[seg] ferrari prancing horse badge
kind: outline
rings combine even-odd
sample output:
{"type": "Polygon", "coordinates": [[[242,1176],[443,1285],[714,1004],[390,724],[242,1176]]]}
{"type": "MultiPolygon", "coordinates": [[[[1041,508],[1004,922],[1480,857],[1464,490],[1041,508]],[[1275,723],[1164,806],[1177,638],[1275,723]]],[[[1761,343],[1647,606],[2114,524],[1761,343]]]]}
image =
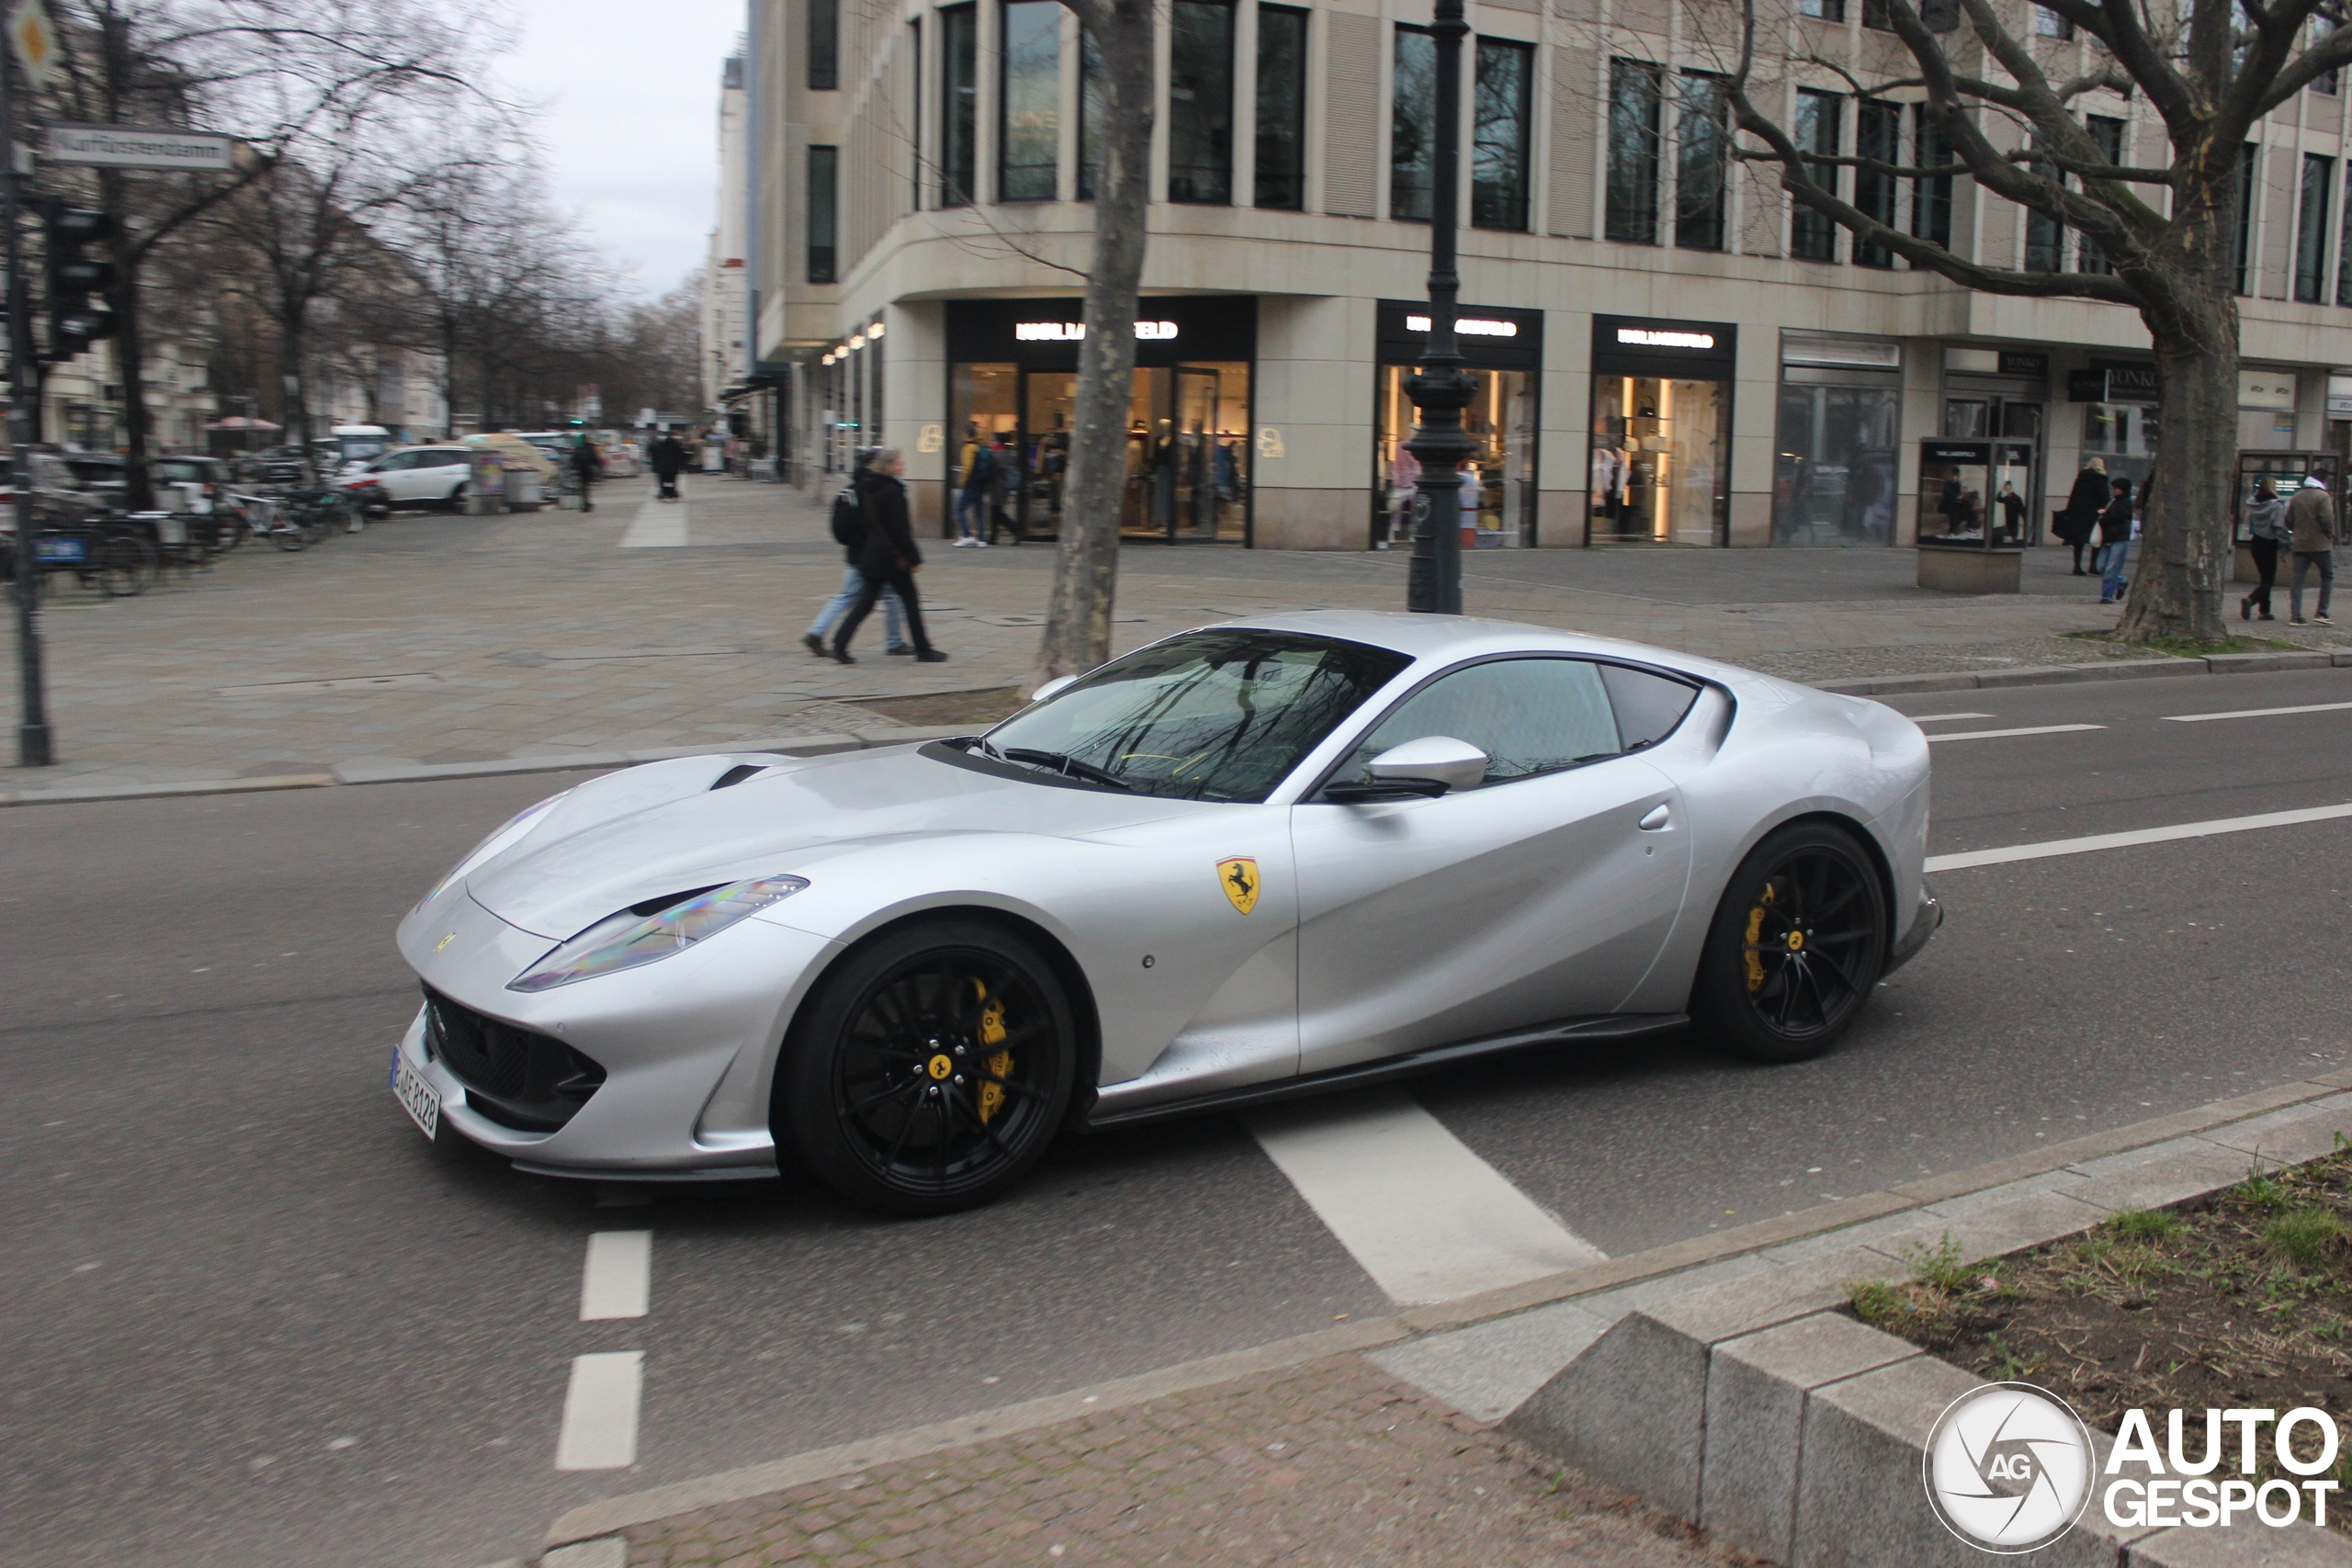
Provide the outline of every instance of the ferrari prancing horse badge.
{"type": "Polygon", "coordinates": [[[1216,863],[1220,884],[1229,900],[1238,910],[1246,915],[1252,910],[1258,898],[1261,885],[1256,861],[1250,857],[1233,857],[1216,863]]]}

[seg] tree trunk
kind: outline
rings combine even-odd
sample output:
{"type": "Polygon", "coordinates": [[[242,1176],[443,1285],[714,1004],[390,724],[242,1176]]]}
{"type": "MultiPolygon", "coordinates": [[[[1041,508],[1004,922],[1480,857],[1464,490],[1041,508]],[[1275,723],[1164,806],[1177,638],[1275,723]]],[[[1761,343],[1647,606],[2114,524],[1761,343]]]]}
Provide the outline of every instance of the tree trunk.
{"type": "Polygon", "coordinates": [[[1091,670],[1109,659],[1122,505],[1125,484],[1135,353],[1134,322],[1147,243],[1149,152],[1153,123],[1154,7],[1149,0],[1109,0],[1077,10],[1097,39],[1104,76],[1102,152],[1094,195],[1096,230],[1087,286],[1069,457],[1054,581],[1036,666],[1041,680],[1091,670]]]}
{"type": "Polygon", "coordinates": [[[285,419],[287,432],[296,445],[305,486],[319,482],[311,445],[304,362],[306,352],[305,337],[300,321],[281,319],[279,325],[282,382],[287,401],[285,419]]]}
{"type": "Polygon", "coordinates": [[[153,424],[143,381],[143,333],[139,306],[138,263],[131,243],[122,175],[115,169],[99,171],[101,207],[113,220],[107,250],[116,276],[105,295],[114,325],[114,353],[121,378],[124,434],[126,446],[125,504],[130,511],[152,510],[155,504],[149,466],[153,424]]]}

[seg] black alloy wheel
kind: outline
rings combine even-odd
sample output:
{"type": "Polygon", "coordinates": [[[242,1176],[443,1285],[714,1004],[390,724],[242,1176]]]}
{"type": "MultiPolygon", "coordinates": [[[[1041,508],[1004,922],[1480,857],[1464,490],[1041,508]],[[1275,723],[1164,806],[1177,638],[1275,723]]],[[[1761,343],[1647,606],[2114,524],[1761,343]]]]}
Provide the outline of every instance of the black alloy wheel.
{"type": "Polygon", "coordinates": [[[940,1213],[981,1203],[1001,1193],[1040,1157],[1061,1124],[1071,1093],[1078,1053],[1073,1011],[1053,967],[1018,935],[983,922],[953,919],[924,923],[892,933],[854,954],[824,980],[787,1041],[775,1079],[775,1130],[819,1179],[855,1203],[900,1215],[940,1213]]]}
{"type": "Polygon", "coordinates": [[[1886,899],[1873,862],[1850,833],[1829,823],[1806,822],[1776,830],[1751,852],[1729,883],[1710,930],[1692,997],[1693,1018],[1733,1055],[1769,1064],[1800,1061],[1826,1051],[1852,1025],[1884,970],[1889,942],[1886,899]]]}

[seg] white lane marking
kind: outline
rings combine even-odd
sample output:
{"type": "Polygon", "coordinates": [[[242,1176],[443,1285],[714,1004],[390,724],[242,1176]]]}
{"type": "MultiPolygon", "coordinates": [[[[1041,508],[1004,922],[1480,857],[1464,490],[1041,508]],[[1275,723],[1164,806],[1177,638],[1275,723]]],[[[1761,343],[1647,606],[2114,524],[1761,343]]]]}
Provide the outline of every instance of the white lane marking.
{"type": "Polygon", "coordinates": [[[2097,730],[2108,728],[2098,724],[2078,723],[1975,731],[1930,734],[1926,738],[1932,742],[2031,736],[2065,732],[2097,730]]]}
{"type": "Polygon", "coordinates": [[[1249,1115],[1248,1125],[1268,1156],[1382,1290],[1398,1303],[1442,1302],[1601,1260],[1606,1255],[1564,1227],[1404,1093],[1385,1089],[1267,1109],[1249,1115]]]}
{"type": "Polygon", "coordinates": [[[2195,722],[2292,715],[2352,709],[2352,702],[2346,702],[2173,716],[2163,716],[2167,722],[2195,722]]]}
{"type": "Polygon", "coordinates": [[[1971,712],[1957,712],[1953,713],[1909,716],[1915,723],[1920,724],[1943,721],[1985,719],[1997,716],[1992,714],[1971,712]]]}
{"type": "Polygon", "coordinates": [[[559,1471],[623,1469],[635,1462],[642,1380],[642,1352],[585,1354],[573,1359],[554,1466],[559,1471]]]}
{"type": "Polygon", "coordinates": [[[2352,818],[2352,803],[2219,819],[1928,857],[1924,870],[1934,873],[2292,825],[2352,818]]]}
{"type": "Polygon", "coordinates": [[[620,541],[621,547],[683,547],[687,543],[689,502],[682,497],[678,502],[665,502],[650,499],[643,502],[620,541]]]}
{"type": "Polygon", "coordinates": [[[643,1317],[649,1313],[651,1234],[650,1230],[597,1232],[590,1235],[584,1267],[579,1317],[582,1321],[643,1317]]]}

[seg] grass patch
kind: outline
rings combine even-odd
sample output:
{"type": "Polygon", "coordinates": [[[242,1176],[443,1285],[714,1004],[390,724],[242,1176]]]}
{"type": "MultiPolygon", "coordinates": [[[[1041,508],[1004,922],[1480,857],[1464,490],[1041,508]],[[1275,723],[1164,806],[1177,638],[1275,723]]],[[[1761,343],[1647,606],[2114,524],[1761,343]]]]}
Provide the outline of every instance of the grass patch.
{"type": "Polygon", "coordinates": [[[2214,643],[2200,643],[2186,637],[2160,637],[2140,639],[2124,639],[2110,630],[2086,630],[2057,634],[2072,639],[2109,643],[2121,647],[2137,648],[2174,657],[2200,658],[2210,655],[2268,650],[2276,649],[2301,649],[2302,645],[2283,639],[2231,636],[2214,643]]]}
{"type": "Polygon", "coordinates": [[[2326,1209],[2301,1206],[2276,1214],[2262,1227],[2262,1242],[2272,1253],[2307,1270],[2320,1268],[2339,1247],[2351,1229],[2343,1216],[2326,1209]]]}
{"type": "Polygon", "coordinates": [[[2161,1240],[2177,1235],[2184,1227],[2177,1218],[2161,1210],[2126,1209],[2116,1213],[2106,1226],[2119,1235],[2130,1239],[2143,1241],[2161,1240]]]}

